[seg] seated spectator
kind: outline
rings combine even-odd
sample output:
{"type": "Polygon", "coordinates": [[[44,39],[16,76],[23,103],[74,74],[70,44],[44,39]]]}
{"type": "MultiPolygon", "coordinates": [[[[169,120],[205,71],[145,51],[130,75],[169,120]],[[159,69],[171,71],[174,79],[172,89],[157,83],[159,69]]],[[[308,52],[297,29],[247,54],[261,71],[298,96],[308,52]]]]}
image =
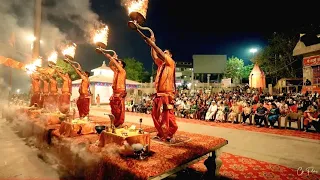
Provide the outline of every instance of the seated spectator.
{"type": "Polygon", "coordinates": [[[215,120],[217,121],[215,122],[225,122],[225,109],[227,108],[224,108],[229,106],[225,106],[220,100],[218,103],[217,109],[218,109],[215,120]]]}
{"type": "Polygon", "coordinates": [[[133,108],[134,104],[133,100],[129,101],[127,101],[125,107],[126,111],[133,112],[133,108]]]}
{"type": "MultiPolygon", "coordinates": [[[[268,128],[274,128],[275,121],[276,122],[277,122],[280,115],[280,112],[275,103],[270,104],[272,105],[272,106],[269,112],[268,119],[270,123],[270,127],[268,128]]],[[[278,126],[280,127],[279,123],[278,126]]]]}
{"type": "Polygon", "coordinates": [[[213,118],[215,117],[216,113],[218,108],[215,101],[212,101],[211,104],[208,109],[206,113],[205,120],[208,121],[213,118]]]}
{"type": "Polygon", "coordinates": [[[251,114],[251,110],[252,110],[246,102],[244,105],[244,107],[242,113],[242,124],[245,124],[247,119],[250,118],[251,114]]]}
{"type": "Polygon", "coordinates": [[[256,112],[256,111],[258,107],[258,104],[260,103],[255,103],[251,106],[252,108],[252,112],[256,112]]]}
{"type": "Polygon", "coordinates": [[[200,100],[200,102],[198,106],[199,106],[197,112],[197,117],[196,118],[200,120],[204,119],[204,118],[206,111],[206,107],[204,101],[200,100]]]}
{"type": "Polygon", "coordinates": [[[185,99],[182,104],[182,110],[180,112],[182,116],[182,117],[186,117],[189,112],[190,108],[190,105],[189,104],[185,99]]]}
{"type": "Polygon", "coordinates": [[[281,103],[280,109],[279,107],[280,113],[282,116],[286,116],[289,112],[289,108],[287,104],[283,101],[281,103]]]}
{"type": "Polygon", "coordinates": [[[238,121],[237,118],[238,120],[239,111],[239,107],[238,103],[234,103],[232,107],[231,106],[231,111],[228,116],[228,121],[232,121],[230,122],[234,123],[238,121]]]}
{"type": "Polygon", "coordinates": [[[196,114],[198,109],[198,105],[195,103],[193,103],[192,107],[191,105],[190,113],[189,117],[192,119],[195,119],[196,118],[196,114]]]}
{"type": "Polygon", "coordinates": [[[319,115],[319,114],[313,106],[311,106],[313,105],[309,106],[307,110],[305,111],[304,116],[304,122],[303,120],[304,128],[304,129],[306,133],[311,126],[312,126],[317,130],[315,131],[320,132],[319,115]]]}
{"type": "Polygon", "coordinates": [[[290,112],[297,113],[298,113],[298,105],[295,100],[294,102],[293,100],[293,104],[289,107],[290,112]]]}
{"type": "Polygon", "coordinates": [[[254,119],[257,126],[257,127],[261,127],[262,123],[262,122],[266,123],[266,116],[268,112],[268,110],[263,106],[264,104],[260,102],[258,105],[258,107],[255,113],[255,115],[254,119]]]}
{"type": "Polygon", "coordinates": [[[265,101],[263,106],[269,111],[271,108],[271,102],[269,102],[265,101]]]}

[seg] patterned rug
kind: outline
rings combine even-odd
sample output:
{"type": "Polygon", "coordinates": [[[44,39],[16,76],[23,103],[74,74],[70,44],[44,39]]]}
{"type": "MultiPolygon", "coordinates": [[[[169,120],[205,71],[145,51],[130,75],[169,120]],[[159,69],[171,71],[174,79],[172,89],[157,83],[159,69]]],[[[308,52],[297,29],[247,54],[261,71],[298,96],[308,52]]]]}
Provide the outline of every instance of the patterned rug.
{"type": "Polygon", "coordinates": [[[152,141],[154,141],[158,143],[169,145],[169,146],[174,145],[179,145],[179,144],[187,142],[191,140],[191,138],[186,136],[176,135],[174,137],[173,141],[165,141],[165,142],[158,138],[157,138],[156,134],[157,134],[156,132],[152,132],[151,134],[150,132],[152,141]]]}
{"type": "MultiPolygon", "coordinates": [[[[201,120],[190,119],[182,118],[176,118],[177,122],[191,123],[196,124],[206,125],[210,126],[228,128],[242,130],[258,132],[263,133],[278,134],[276,135],[291,136],[296,137],[309,139],[320,140],[320,133],[306,132],[290,129],[272,129],[261,127],[263,128],[258,128],[254,126],[250,125],[235,124],[229,123],[223,123],[209,122],[201,120]]],[[[151,119],[151,115],[149,114],[138,113],[126,112],[129,115],[144,117],[150,117],[151,119]]]]}
{"type": "MultiPolygon", "coordinates": [[[[221,176],[232,179],[251,179],[268,180],[272,179],[273,180],[297,180],[301,179],[316,180],[320,179],[320,175],[315,173],[308,173],[306,167],[303,168],[304,172],[279,165],[269,163],[248,158],[227,153],[223,153],[219,156],[223,163],[220,172],[221,176]]],[[[205,172],[206,168],[203,163],[205,161],[203,160],[189,167],[192,169],[199,172],[205,172]]]]}

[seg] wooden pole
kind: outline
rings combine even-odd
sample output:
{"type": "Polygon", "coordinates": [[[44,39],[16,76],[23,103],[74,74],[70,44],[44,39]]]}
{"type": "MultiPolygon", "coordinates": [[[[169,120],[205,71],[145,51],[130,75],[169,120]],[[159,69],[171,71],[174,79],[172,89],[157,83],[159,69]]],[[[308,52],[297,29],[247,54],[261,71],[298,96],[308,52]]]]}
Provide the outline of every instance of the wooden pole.
{"type": "Polygon", "coordinates": [[[33,43],[32,56],[33,59],[35,59],[39,57],[40,53],[40,49],[41,31],[41,19],[42,11],[41,13],[42,0],[35,0],[34,13],[34,35],[35,39],[33,43]]]}
{"type": "Polygon", "coordinates": [[[10,92],[12,92],[12,68],[8,68],[10,69],[9,78],[9,84],[10,92]]]}

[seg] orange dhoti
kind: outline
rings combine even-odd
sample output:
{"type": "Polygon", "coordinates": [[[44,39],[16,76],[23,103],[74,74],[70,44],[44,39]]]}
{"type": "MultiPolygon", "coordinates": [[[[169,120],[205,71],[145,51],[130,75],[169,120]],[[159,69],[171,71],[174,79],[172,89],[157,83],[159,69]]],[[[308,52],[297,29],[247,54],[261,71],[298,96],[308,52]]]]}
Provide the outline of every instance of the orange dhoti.
{"type": "Polygon", "coordinates": [[[48,101],[47,103],[48,98],[48,94],[43,94],[41,95],[40,106],[42,108],[47,108],[48,106],[48,101]]]}
{"type": "Polygon", "coordinates": [[[42,108],[44,107],[44,95],[42,94],[41,93],[39,103],[39,107],[42,108]]]}
{"type": "Polygon", "coordinates": [[[64,93],[60,95],[59,100],[58,106],[61,113],[66,114],[69,112],[70,108],[70,94],[68,93],[64,93]]]}
{"type": "Polygon", "coordinates": [[[172,98],[169,96],[156,96],[153,101],[153,105],[151,114],[153,119],[154,125],[158,132],[158,137],[162,139],[172,138],[173,136],[176,132],[178,128],[178,127],[175,120],[174,109],[173,110],[174,105],[172,102],[172,98]],[[162,106],[163,108],[162,113],[161,110],[162,106]],[[162,126],[165,125],[165,127],[162,126]]]}
{"type": "Polygon", "coordinates": [[[111,112],[114,116],[115,118],[114,123],[115,127],[117,127],[123,124],[125,119],[125,102],[126,92],[115,93],[114,91],[114,93],[110,99],[111,112]]]}
{"type": "Polygon", "coordinates": [[[41,97],[39,93],[35,93],[37,94],[33,94],[31,98],[30,106],[32,106],[36,104],[39,106],[40,104],[40,97],[41,97]]]}
{"type": "Polygon", "coordinates": [[[87,97],[83,95],[80,95],[80,96],[77,101],[77,106],[79,113],[79,117],[82,118],[86,116],[88,116],[89,112],[90,101],[90,97],[87,97]]]}

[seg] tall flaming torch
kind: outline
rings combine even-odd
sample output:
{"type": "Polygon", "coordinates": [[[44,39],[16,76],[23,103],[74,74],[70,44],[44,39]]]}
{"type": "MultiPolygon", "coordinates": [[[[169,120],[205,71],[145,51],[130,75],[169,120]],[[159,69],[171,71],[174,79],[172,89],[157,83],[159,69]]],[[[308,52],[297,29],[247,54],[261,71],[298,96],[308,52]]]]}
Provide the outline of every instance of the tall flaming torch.
{"type": "Polygon", "coordinates": [[[77,45],[75,43],[71,43],[73,44],[66,46],[66,48],[62,50],[62,54],[65,56],[64,61],[69,64],[75,64],[79,67],[76,68],[79,70],[81,70],[81,67],[79,63],[75,61],[74,62],[75,53],[77,45]]]}
{"type": "Polygon", "coordinates": [[[35,72],[38,71],[36,70],[42,66],[42,58],[40,57],[38,57],[34,62],[25,66],[25,68],[27,72],[28,75],[30,75],[35,72]]]}
{"type": "Polygon", "coordinates": [[[42,58],[40,57],[38,57],[33,63],[37,68],[42,66],[42,58]]]}
{"type": "Polygon", "coordinates": [[[146,30],[150,32],[151,36],[154,36],[154,34],[152,30],[148,27],[144,27],[142,26],[144,23],[146,19],[146,17],[148,6],[148,0],[128,0],[130,1],[125,4],[126,5],[128,10],[129,16],[132,21],[129,21],[128,24],[129,28],[130,28],[137,31],[144,39],[148,39],[146,35],[145,34],[140,31],[142,30],[146,30]]]}
{"type": "Polygon", "coordinates": [[[66,47],[63,51],[62,49],[62,54],[67,58],[64,58],[70,61],[73,61],[74,59],[76,49],[77,45],[75,43],[71,43],[73,44],[66,46],[66,47]]]}
{"type": "Polygon", "coordinates": [[[47,61],[48,59],[48,65],[51,66],[55,66],[57,61],[58,55],[59,54],[55,51],[54,51],[50,53],[50,56],[49,54],[47,61]]]}
{"type": "Polygon", "coordinates": [[[137,22],[138,24],[143,25],[146,19],[147,10],[148,8],[148,4],[149,0],[129,0],[127,1],[129,2],[125,3],[125,7],[126,5],[128,10],[129,16],[132,20],[137,22]]]}
{"type": "Polygon", "coordinates": [[[117,55],[115,51],[113,50],[106,50],[107,46],[109,34],[109,29],[107,25],[103,25],[104,27],[100,29],[96,30],[96,31],[93,37],[93,43],[97,46],[96,51],[97,53],[101,53],[103,54],[107,52],[112,52],[114,55],[114,57],[117,57],[117,55]]]}

